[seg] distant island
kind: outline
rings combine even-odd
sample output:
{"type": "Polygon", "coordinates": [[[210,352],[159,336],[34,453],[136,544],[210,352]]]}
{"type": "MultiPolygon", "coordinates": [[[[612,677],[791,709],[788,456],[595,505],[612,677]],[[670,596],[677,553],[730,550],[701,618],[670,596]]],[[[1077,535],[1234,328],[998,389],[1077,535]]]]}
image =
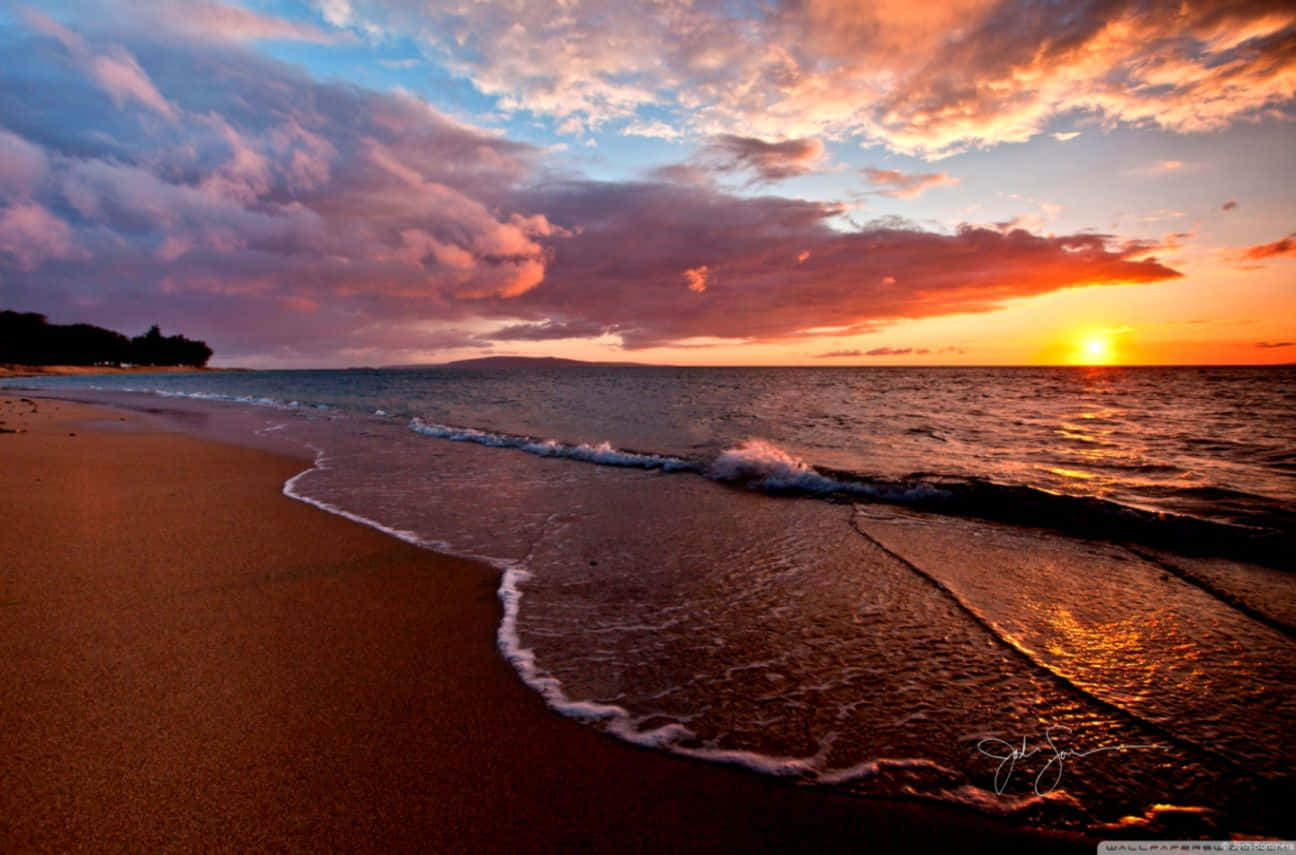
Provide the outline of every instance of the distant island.
{"type": "Polygon", "coordinates": [[[59,325],[50,323],[43,314],[0,310],[0,363],[33,366],[67,365],[72,366],[95,366],[204,367],[214,352],[205,342],[189,339],[182,335],[163,336],[158,326],[154,325],[144,334],[131,338],[112,330],[88,324],[59,325]]]}
{"type": "Polygon", "coordinates": [[[590,361],[553,357],[509,356],[491,356],[458,360],[442,363],[392,365],[382,366],[382,370],[440,368],[448,367],[459,368],[506,369],[536,367],[608,367],[641,366],[645,363],[590,361]]]}

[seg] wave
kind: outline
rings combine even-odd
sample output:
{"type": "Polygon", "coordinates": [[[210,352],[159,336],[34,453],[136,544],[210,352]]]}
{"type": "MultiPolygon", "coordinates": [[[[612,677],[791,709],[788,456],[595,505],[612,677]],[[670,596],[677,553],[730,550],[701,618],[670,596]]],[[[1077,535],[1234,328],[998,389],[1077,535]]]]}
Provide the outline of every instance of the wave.
{"type": "Polygon", "coordinates": [[[689,461],[672,456],[616,449],[606,441],[597,445],[564,443],[556,440],[487,431],[464,427],[458,427],[426,422],[416,417],[409,422],[410,430],[423,435],[459,442],[470,442],[490,447],[514,449],[542,457],[558,457],[602,465],[669,471],[695,471],[695,465],[689,461]]]}
{"type": "MultiPolygon", "coordinates": [[[[607,442],[577,443],[432,422],[414,416],[408,429],[425,436],[592,464],[698,475],[730,486],[781,495],[802,495],[834,501],[867,501],[901,505],[920,510],[1048,529],[1076,536],[1155,547],[1182,554],[1224,556],[1290,570],[1296,549],[1296,515],[1273,499],[1218,485],[1144,484],[1134,492],[1151,500],[1153,506],[1169,505],[1175,512],[1143,509],[1106,498],[1067,495],[1028,485],[999,483],[988,478],[917,472],[899,479],[828,467],[803,460],[767,440],[752,438],[711,456],[692,459],[665,453],[618,448],[607,442]]],[[[177,390],[138,386],[114,387],[91,385],[95,391],[148,393],[160,397],[231,403],[306,413],[336,410],[331,404],[259,395],[177,390]]],[[[1173,474],[1174,469],[1151,461],[1123,469],[1145,475],[1173,474]]],[[[370,417],[390,418],[396,415],[385,409],[364,409],[370,417]]]]}
{"type": "Polygon", "coordinates": [[[711,460],[692,460],[664,454],[618,449],[607,442],[591,445],[426,422],[416,417],[408,424],[411,430],[425,436],[595,464],[694,474],[729,486],[780,495],[799,495],[838,501],[857,500],[902,505],[918,510],[1046,529],[1084,538],[1132,543],[1167,549],[1181,554],[1220,555],[1285,568],[1296,549],[1296,529],[1279,518],[1264,518],[1271,526],[1235,524],[1180,514],[1140,509],[1103,498],[1065,495],[1030,486],[998,483],[987,479],[919,473],[898,480],[812,464],[763,439],[750,439],[722,451],[711,460]]]}
{"type": "Polygon", "coordinates": [[[106,392],[123,392],[149,394],[166,398],[179,398],[206,401],[233,403],[284,410],[317,410],[326,411],[334,408],[330,405],[322,403],[313,403],[296,400],[286,400],[265,396],[246,394],[231,394],[195,391],[182,391],[150,387],[141,387],[125,386],[121,387],[92,385],[83,388],[93,391],[106,392]]]}

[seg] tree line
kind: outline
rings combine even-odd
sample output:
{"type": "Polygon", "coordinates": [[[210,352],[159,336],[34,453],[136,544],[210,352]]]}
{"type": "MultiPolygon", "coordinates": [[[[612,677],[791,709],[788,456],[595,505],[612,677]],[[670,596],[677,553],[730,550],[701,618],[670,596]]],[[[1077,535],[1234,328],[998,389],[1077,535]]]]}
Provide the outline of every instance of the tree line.
{"type": "Polygon", "coordinates": [[[43,314],[0,311],[0,362],[28,365],[90,365],[205,366],[214,352],[205,342],[189,339],[182,335],[163,336],[157,325],[152,326],[145,334],[130,338],[116,331],[88,324],[57,325],[49,323],[43,314]]]}

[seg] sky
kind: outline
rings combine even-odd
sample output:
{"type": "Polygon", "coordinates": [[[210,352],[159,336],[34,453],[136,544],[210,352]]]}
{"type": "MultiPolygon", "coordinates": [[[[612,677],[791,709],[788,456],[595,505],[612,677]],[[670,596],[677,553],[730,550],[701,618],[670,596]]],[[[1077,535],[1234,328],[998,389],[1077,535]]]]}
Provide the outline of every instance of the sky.
{"type": "Polygon", "coordinates": [[[675,364],[929,365],[1296,363],[1296,7],[1289,2],[923,0],[656,0],[508,0],[88,0],[0,6],[0,307],[45,313],[53,323],[90,322],[138,335],[152,324],[209,342],[220,366],[327,367],[413,363],[512,354],[675,364]]]}

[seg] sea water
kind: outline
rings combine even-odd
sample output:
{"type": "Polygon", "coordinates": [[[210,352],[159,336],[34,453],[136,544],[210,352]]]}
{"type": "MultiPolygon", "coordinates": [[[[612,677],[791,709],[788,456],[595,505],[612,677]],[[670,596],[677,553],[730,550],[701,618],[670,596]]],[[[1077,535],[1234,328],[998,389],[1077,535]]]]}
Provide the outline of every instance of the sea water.
{"type": "Polygon", "coordinates": [[[917,369],[901,368],[689,368],[547,365],[530,366],[136,375],[14,381],[66,396],[153,410],[194,428],[308,448],[316,462],[284,486],[287,494],[428,547],[487,560],[502,569],[500,651],[555,710],[633,742],[857,794],[946,801],[1053,826],[1175,834],[1256,833],[1294,836],[1288,815],[1296,757],[1296,561],[1296,368],[917,369]]]}

